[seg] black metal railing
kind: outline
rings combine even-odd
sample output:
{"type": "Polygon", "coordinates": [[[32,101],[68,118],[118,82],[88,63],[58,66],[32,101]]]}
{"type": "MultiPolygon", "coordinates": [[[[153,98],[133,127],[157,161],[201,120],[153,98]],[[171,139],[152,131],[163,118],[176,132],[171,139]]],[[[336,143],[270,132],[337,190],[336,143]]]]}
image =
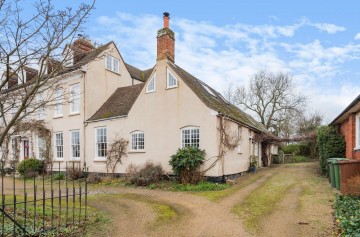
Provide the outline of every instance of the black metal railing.
{"type": "Polygon", "coordinates": [[[39,176],[31,172],[26,172],[26,166],[22,176],[19,175],[16,170],[17,165],[15,161],[10,166],[6,166],[6,162],[1,159],[1,202],[0,206],[1,230],[1,236],[20,236],[37,235],[51,231],[57,232],[63,228],[77,228],[77,226],[85,224],[87,217],[87,168],[85,163],[75,162],[53,162],[46,167],[46,171],[39,176]]]}

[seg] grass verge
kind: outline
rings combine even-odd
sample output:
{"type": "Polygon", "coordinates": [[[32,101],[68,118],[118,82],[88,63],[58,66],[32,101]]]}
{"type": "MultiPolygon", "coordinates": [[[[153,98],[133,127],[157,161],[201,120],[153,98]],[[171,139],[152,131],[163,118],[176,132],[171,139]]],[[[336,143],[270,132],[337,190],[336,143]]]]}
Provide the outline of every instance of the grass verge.
{"type": "Polygon", "coordinates": [[[276,208],[276,204],[282,197],[287,191],[290,188],[295,184],[296,181],[294,173],[278,173],[276,174],[261,185],[259,188],[254,191],[246,198],[244,202],[233,207],[232,211],[243,220],[246,228],[251,232],[257,232],[259,229],[260,220],[266,215],[268,215],[273,212],[276,208]]]}
{"type": "Polygon", "coordinates": [[[211,201],[219,201],[224,198],[233,194],[240,189],[254,182],[263,177],[263,174],[260,172],[253,174],[248,174],[244,176],[237,179],[238,184],[233,185],[231,188],[223,190],[217,191],[205,191],[196,193],[196,195],[204,197],[211,201]]]}

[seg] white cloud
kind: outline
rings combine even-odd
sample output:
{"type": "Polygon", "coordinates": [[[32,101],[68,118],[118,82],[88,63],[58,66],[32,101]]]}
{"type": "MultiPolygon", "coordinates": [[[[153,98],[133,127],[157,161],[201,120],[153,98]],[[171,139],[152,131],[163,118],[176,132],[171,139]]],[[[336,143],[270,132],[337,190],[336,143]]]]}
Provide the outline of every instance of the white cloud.
{"type": "MultiPolygon", "coordinates": [[[[257,25],[239,24],[218,26],[208,22],[201,22],[173,17],[170,24],[176,35],[175,58],[176,63],[213,87],[220,91],[230,82],[240,85],[248,82],[251,75],[259,69],[266,69],[274,72],[283,71],[292,73],[301,92],[306,94],[310,100],[310,110],[316,110],[330,117],[334,117],[355,97],[359,94],[360,88],[354,84],[341,82],[338,77],[343,78],[344,73],[343,64],[360,59],[360,44],[331,45],[325,44],[318,38],[310,42],[305,42],[297,37],[296,32],[303,27],[314,27],[322,32],[332,34],[346,30],[345,27],[327,23],[313,23],[304,17],[294,24],[286,25],[269,24],[257,25]],[[346,92],[348,88],[352,89],[346,92]]],[[[151,67],[156,63],[156,31],[163,26],[161,16],[147,15],[135,15],[119,13],[113,17],[104,16],[97,19],[97,23],[92,30],[96,41],[103,43],[113,40],[118,43],[120,51],[127,62],[143,69],[151,67]]]]}
{"type": "Polygon", "coordinates": [[[356,40],[360,40],[360,33],[357,33],[354,38],[356,40]]]}
{"type": "Polygon", "coordinates": [[[334,33],[345,31],[346,29],[345,27],[339,26],[333,24],[323,23],[314,23],[310,25],[312,25],[317,28],[321,31],[324,31],[330,34],[336,34],[334,33]]]}

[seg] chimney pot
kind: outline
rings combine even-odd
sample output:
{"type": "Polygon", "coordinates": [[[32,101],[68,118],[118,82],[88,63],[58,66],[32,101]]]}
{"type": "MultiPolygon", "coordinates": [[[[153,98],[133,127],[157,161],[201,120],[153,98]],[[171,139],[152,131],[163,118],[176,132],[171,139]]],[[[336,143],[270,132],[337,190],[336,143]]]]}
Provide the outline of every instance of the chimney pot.
{"type": "Polygon", "coordinates": [[[169,15],[171,15],[167,12],[165,12],[163,13],[164,23],[164,28],[169,28],[169,22],[170,18],[169,15]]]}

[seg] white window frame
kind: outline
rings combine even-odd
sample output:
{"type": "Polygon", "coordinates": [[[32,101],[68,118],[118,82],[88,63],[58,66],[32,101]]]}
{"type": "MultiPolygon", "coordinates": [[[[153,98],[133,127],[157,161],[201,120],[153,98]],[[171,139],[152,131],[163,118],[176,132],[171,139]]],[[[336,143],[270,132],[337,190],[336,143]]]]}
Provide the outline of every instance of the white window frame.
{"type": "Polygon", "coordinates": [[[58,88],[55,92],[55,98],[54,113],[54,117],[62,117],[63,115],[63,107],[64,93],[64,89],[62,88],[58,88]]]}
{"type": "Polygon", "coordinates": [[[175,75],[171,73],[171,72],[168,68],[167,70],[167,85],[166,83],[167,87],[165,88],[169,89],[178,87],[178,80],[176,76],[175,78],[175,75]],[[170,76],[172,76],[175,81],[175,84],[174,85],[170,85],[170,76]]]}
{"type": "Polygon", "coordinates": [[[143,131],[133,131],[131,134],[130,138],[131,142],[130,146],[130,150],[134,152],[144,152],[145,150],[145,135],[143,131]],[[142,134],[142,139],[143,139],[142,143],[142,148],[138,148],[141,147],[141,144],[138,144],[142,141],[140,139],[141,137],[142,134]],[[134,143],[134,138],[136,142],[136,144],[134,144],[134,143]]]}
{"type": "Polygon", "coordinates": [[[105,58],[105,67],[106,69],[116,73],[119,73],[120,71],[120,61],[119,59],[114,57],[110,55],[106,55],[105,58]]]}
{"type": "Polygon", "coordinates": [[[356,147],[353,149],[357,150],[360,149],[360,114],[359,112],[356,116],[356,120],[355,124],[356,128],[355,127],[356,134],[355,132],[356,136],[356,143],[355,141],[356,147]]]}
{"type": "Polygon", "coordinates": [[[98,127],[96,128],[95,129],[95,159],[102,160],[106,159],[107,155],[107,139],[108,141],[107,134],[107,128],[105,127],[98,127]],[[103,156],[99,155],[99,145],[102,145],[100,144],[105,144],[105,150],[103,149],[105,152],[105,154],[103,156]],[[99,134],[100,131],[104,131],[105,133],[103,134],[99,134]],[[101,135],[104,137],[104,140],[101,140],[101,135]]]}
{"type": "Polygon", "coordinates": [[[80,96],[81,92],[80,83],[78,83],[70,85],[70,114],[79,114],[80,112],[80,103],[81,105],[80,96]],[[77,101],[77,105],[76,103],[77,101]]]}
{"type": "Polygon", "coordinates": [[[63,160],[64,156],[64,136],[63,132],[57,132],[55,133],[54,134],[54,153],[55,153],[54,155],[55,159],[59,160],[63,160]],[[58,135],[61,135],[61,144],[58,143],[58,135]],[[59,152],[60,152],[62,156],[59,156],[59,152]],[[60,151],[57,149],[60,148],[60,151]]]}
{"type": "Polygon", "coordinates": [[[44,96],[43,92],[39,92],[36,96],[36,102],[37,106],[36,117],[37,120],[44,120],[45,116],[45,109],[44,105],[39,106],[39,104],[44,103],[44,96]]]}
{"type": "Polygon", "coordinates": [[[73,160],[80,160],[81,156],[81,143],[80,130],[71,130],[70,133],[70,159],[73,160]],[[74,143],[73,135],[77,133],[78,133],[78,144],[74,143]],[[78,146],[78,150],[79,156],[73,156],[74,152],[74,147],[75,149],[77,145],[78,146]]]}
{"type": "Polygon", "coordinates": [[[181,140],[181,148],[187,147],[190,146],[194,146],[195,143],[195,147],[199,148],[200,146],[200,127],[194,126],[189,126],[181,128],[180,136],[181,140]],[[198,142],[196,143],[193,142],[193,137],[191,136],[196,135],[194,134],[198,134],[198,142]],[[187,138],[183,136],[188,134],[186,134],[187,130],[189,132],[190,138],[189,136],[190,142],[186,142],[187,138]],[[196,132],[197,130],[197,133],[196,132]]]}
{"type": "Polygon", "coordinates": [[[155,92],[156,90],[156,75],[154,74],[147,84],[146,89],[146,93],[148,93],[155,92]],[[149,88],[152,83],[153,87],[152,89],[149,89],[149,88]]]}
{"type": "Polygon", "coordinates": [[[36,143],[36,158],[40,160],[43,160],[44,158],[42,152],[43,154],[46,144],[45,139],[39,136],[37,136],[36,143]],[[42,146],[39,145],[41,144],[42,146]]]}

